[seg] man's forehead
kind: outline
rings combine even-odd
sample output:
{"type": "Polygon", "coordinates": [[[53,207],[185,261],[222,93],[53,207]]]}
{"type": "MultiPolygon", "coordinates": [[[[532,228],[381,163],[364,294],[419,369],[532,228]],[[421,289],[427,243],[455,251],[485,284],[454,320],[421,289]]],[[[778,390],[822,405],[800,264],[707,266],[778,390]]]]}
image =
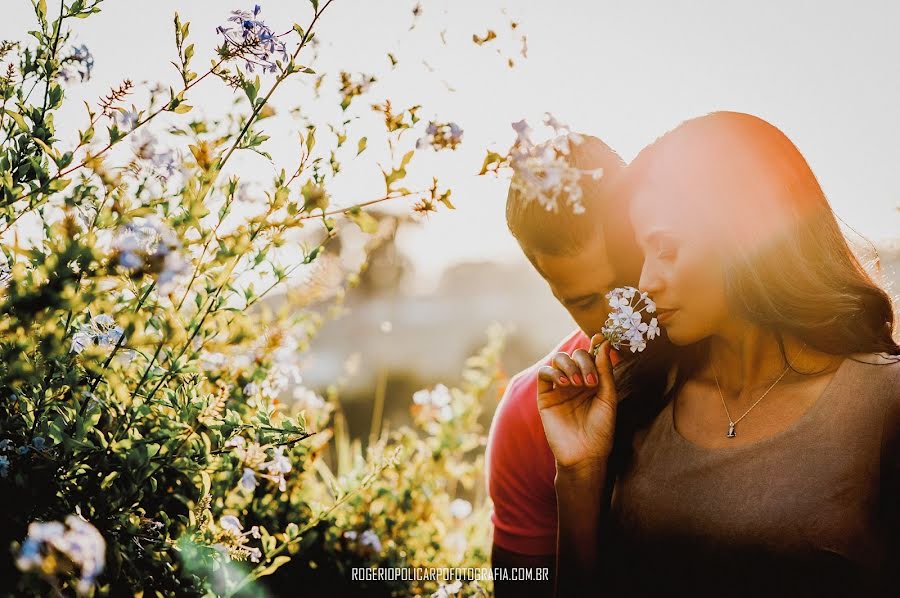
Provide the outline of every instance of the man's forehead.
{"type": "Polygon", "coordinates": [[[602,238],[598,236],[572,255],[562,256],[536,255],[534,261],[540,272],[557,294],[564,293],[567,297],[579,295],[583,290],[584,294],[597,292],[598,287],[611,284],[615,278],[615,269],[611,263],[602,238]]]}

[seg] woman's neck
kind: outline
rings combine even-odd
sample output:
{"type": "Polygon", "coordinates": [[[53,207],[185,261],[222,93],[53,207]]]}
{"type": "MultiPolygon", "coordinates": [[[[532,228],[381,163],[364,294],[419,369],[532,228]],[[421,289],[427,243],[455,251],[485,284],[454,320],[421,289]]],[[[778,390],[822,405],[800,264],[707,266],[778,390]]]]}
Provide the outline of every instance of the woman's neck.
{"type": "Polygon", "coordinates": [[[823,354],[804,347],[803,341],[791,336],[784,336],[784,356],[781,351],[776,335],[757,326],[746,322],[732,321],[724,330],[710,338],[709,351],[709,369],[715,374],[722,389],[738,395],[746,390],[771,384],[785,369],[787,365],[784,360],[785,354],[795,369],[803,371],[822,363],[823,354]]]}

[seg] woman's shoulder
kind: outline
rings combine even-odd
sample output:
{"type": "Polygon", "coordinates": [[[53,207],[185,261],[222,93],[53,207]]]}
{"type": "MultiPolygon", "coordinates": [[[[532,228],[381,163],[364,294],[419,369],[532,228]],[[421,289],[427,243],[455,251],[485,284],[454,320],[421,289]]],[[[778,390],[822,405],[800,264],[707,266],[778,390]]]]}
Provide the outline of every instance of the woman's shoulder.
{"type": "Polygon", "coordinates": [[[900,355],[893,355],[883,352],[879,353],[859,353],[848,355],[848,361],[852,362],[853,372],[847,379],[855,386],[870,389],[871,393],[883,399],[890,406],[897,408],[900,404],[900,355]]]}
{"type": "Polygon", "coordinates": [[[900,375],[900,355],[894,355],[884,352],[877,353],[856,353],[848,355],[847,358],[862,366],[867,373],[881,371],[881,375],[889,378],[900,375]],[[874,366],[869,368],[865,366],[874,366]]]}

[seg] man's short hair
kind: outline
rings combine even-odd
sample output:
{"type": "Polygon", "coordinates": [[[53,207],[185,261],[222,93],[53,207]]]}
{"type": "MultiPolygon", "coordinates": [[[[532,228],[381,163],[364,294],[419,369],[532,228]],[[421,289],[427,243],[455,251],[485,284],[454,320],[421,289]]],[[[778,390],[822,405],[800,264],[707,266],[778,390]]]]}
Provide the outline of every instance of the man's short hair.
{"type": "Polygon", "coordinates": [[[570,137],[570,150],[567,159],[570,165],[583,171],[592,171],[602,167],[603,175],[598,180],[589,173],[581,175],[583,213],[574,213],[568,201],[561,201],[555,212],[547,210],[540,202],[526,197],[511,184],[506,205],[506,217],[508,227],[531,262],[535,254],[558,256],[576,255],[590,239],[602,234],[607,244],[607,250],[614,253],[616,249],[614,239],[621,237],[622,230],[614,231],[618,227],[630,228],[627,213],[617,213],[613,204],[618,180],[625,169],[625,163],[615,151],[597,137],[580,134],[581,142],[576,144],[570,137]]]}

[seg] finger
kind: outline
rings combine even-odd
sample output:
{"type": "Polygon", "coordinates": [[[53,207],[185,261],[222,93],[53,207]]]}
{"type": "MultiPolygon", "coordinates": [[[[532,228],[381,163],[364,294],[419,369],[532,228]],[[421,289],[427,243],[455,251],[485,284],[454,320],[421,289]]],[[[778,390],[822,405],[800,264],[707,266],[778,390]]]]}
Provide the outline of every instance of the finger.
{"type": "Polygon", "coordinates": [[[595,364],[597,368],[601,387],[604,388],[615,389],[615,383],[613,373],[613,369],[610,357],[611,346],[608,340],[605,340],[599,347],[596,358],[595,364]]]}
{"type": "Polygon", "coordinates": [[[598,351],[603,342],[607,340],[602,334],[595,334],[591,339],[590,354],[595,357],[596,357],[598,351]]]}
{"type": "Polygon", "coordinates": [[[583,349],[578,349],[573,353],[572,358],[580,368],[581,374],[586,385],[591,387],[596,386],[599,380],[598,372],[596,368],[594,357],[587,351],[583,349]]]}
{"type": "Polygon", "coordinates": [[[551,365],[561,370],[569,381],[575,386],[583,386],[583,380],[580,373],[580,368],[568,354],[563,352],[560,352],[555,354],[551,361],[551,365]]]}
{"type": "Polygon", "coordinates": [[[538,381],[537,385],[539,394],[545,393],[553,390],[555,386],[561,385],[565,386],[568,385],[568,381],[562,383],[562,380],[566,380],[565,374],[558,369],[551,366],[542,366],[538,371],[538,381]]]}

